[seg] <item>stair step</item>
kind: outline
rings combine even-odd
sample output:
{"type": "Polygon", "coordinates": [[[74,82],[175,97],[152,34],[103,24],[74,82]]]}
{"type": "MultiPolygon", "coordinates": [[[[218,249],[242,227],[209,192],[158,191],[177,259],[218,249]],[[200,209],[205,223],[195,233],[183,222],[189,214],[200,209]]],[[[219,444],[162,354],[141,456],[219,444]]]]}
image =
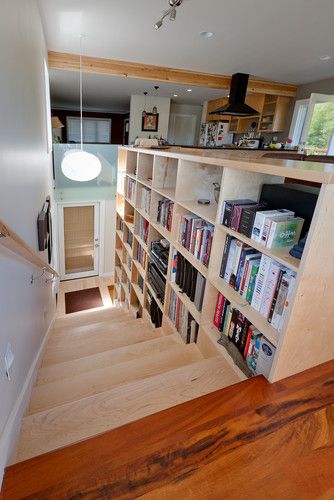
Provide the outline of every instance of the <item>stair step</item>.
{"type": "Polygon", "coordinates": [[[39,370],[36,385],[46,384],[74,376],[94,370],[133,360],[141,356],[144,356],[158,352],[162,352],[177,344],[183,343],[178,335],[173,334],[167,336],[154,338],[154,339],[122,347],[73,360],[44,367],[39,370]]]}
{"type": "Polygon", "coordinates": [[[17,461],[21,461],[82,440],[107,431],[143,417],[236,383],[240,380],[232,369],[221,356],[205,359],[187,366],[175,369],[168,372],[117,387],[105,392],[69,403],[25,417],[23,420],[17,456],[17,461]]]}
{"type": "Polygon", "coordinates": [[[119,315],[126,315],[130,318],[128,311],[123,307],[110,307],[108,308],[100,309],[91,311],[91,310],[82,311],[75,313],[70,314],[63,316],[57,318],[54,323],[54,328],[61,328],[64,326],[69,326],[71,325],[76,326],[85,325],[110,319],[119,315]]]}
{"type": "Polygon", "coordinates": [[[32,414],[55,407],[62,404],[106,391],[120,385],[139,380],[177,368],[194,362],[202,359],[202,355],[195,344],[187,345],[176,344],[167,350],[153,354],[153,353],[140,358],[112,366],[106,367],[80,374],[69,379],[58,381],[40,386],[35,387],[33,390],[28,414],[32,414]]]}
{"type": "Polygon", "coordinates": [[[148,327],[143,320],[125,317],[126,318],[120,318],[82,326],[67,328],[63,328],[57,331],[52,331],[48,342],[48,346],[60,344],[66,342],[68,344],[72,342],[89,341],[89,339],[101,333],[116,331],[124,328],[125,324],[127,328],[133,327],[135,329],[144,326],[148,327]]]}
{"type": "Polygon", "coordinates": [[[138,325],[137,319],[120,328],[116,330],[111,329],[106,332],[98,333],[97,335],[89,334],[80,340],[70,341],[63,341],[59,343],[47,345],[42,365],[45,366],[80,358],[108,350],[142,342],[156,338],[163,334],[158,330],[149,329],[146,325],[138,325]]]}

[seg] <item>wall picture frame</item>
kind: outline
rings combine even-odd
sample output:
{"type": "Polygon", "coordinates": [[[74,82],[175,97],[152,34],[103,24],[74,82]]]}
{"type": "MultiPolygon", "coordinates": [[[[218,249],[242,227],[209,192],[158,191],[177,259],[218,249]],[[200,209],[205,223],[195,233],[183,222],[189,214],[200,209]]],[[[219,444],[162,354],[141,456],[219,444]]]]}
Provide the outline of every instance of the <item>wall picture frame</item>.
{"type": "Polygon", "coordinates": [[[158,112],[157,114],[150,113],[146,113],[146,115],[142,117],[142,131],[151,132],[157,132],[158,130],[159,116],[158,112]]]}

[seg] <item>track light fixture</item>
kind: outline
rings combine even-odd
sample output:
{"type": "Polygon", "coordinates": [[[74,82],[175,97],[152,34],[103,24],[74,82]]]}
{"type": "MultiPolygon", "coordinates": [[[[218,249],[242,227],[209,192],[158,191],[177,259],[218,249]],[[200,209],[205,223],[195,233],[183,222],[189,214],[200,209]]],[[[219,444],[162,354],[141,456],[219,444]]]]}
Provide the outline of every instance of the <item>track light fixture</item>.
{"type": "Polygon", "coordinates": [[[164,19],[169,16],[170,21],[175,21],[177,12],[176,9],[178,7],[182,4],[183,0],[169,0],[169,5],[170,7],[165,11],[164,11],[162,16],[160,20],[159,20],[155,23],[154,28],[157,30],[162,27],[164,19]]]}

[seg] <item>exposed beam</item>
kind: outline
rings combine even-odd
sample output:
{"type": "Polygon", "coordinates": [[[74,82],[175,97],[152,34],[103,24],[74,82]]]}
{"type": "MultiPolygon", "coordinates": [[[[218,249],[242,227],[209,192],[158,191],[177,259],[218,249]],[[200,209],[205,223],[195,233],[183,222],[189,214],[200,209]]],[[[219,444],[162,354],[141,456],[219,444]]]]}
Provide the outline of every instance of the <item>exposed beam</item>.
{"type": "MultiPolygon", "coordinates": [[[[155,66],[132,62],[100,58],[87,56],[82,56],[82,65],[84,73],[92,73],[112,76],[117,77],[122,77],[172,83],[227,90],[230,88],[231,76],[197,72],[188,70],[155,66]]],[[[293,97],[296,93],[296,86],[290,84],[250,79],[248,86],[248,91],[256,93],[269,93],[277,95],[293,97]]],[[[50,51],[48,57],[50,69],[55,69],[67,71],[79,71],[79,55],[66,53],[62,53],[50,51]]]]}

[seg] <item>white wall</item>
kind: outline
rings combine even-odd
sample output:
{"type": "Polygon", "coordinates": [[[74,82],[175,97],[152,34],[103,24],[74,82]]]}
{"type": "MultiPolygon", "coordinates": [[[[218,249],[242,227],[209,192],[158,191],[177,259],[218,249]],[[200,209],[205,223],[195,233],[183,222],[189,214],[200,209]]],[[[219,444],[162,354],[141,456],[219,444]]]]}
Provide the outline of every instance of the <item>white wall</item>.
{"type": "Polygon", "coordinates": [[[152,137],[156,135],[159,137],[167,138],[168,130],[170,107],[170,98],[146,96],[146,112],[152,112],[153,105],[156,105],[158,110],[159,115],[158,132],[142,132],[142,112],[145,106],[145,95],[132,95],[130,103],[130,117],[129,142],[130,144],[134,142],[136,137],[152,137]]]}
{"type": "MultiPolygon", "coordinates": [[[[0,217],[30,245],[37,251],[36,219],[47,195],[52,194],[51,181],[51,157],[47,150],[47,136],[44,76],[44,60],[47,56],[39,13],[34,0],[1,0],[0,35],[1,92],[0,97],[1,122],[0,143],[0,217]]],[[[53,286],[39,279],[32,286],[29,280],[32,273],[38,274],[39,270],[5,249],[0,244],[0,482],[3,468],[14,442],[24,405],[20,405],[20,398],[28,395],[28,391],[24,392],[25,384],[28,388],[30,381],[28,374],[33,372],[34,362],[54,314],[55,301],[52,292],[53,286]],[[9,341],[15,356],[10,382],[6,379],[3,361],[4,352],[9,341]]]]}

